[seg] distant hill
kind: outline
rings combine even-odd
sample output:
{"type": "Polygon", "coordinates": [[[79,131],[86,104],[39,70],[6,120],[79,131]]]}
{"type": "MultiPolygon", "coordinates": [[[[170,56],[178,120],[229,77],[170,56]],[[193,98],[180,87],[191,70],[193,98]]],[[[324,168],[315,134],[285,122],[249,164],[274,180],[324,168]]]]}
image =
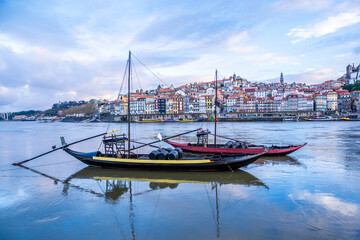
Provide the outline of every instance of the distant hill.
{"type": "Polygon", "coordinates": [[[63,110],[63,114],[61,115],[66,115],[81,114],[88,115],[95,114],[97,111],[96,104],[94,103],[87,103],[79,106],[75,106],[67,109],[65,110],[63,110]]]}

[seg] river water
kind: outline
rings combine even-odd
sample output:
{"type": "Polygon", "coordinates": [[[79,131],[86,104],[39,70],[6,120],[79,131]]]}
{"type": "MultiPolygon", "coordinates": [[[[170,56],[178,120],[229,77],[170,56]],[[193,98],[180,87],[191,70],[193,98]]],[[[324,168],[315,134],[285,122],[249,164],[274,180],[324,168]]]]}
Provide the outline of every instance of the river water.
{"type": "MultiPolygon", "coordinates": [[[[0,239],[360,239],[360,122],[261,122],[219,123],[218,134],[230,137],[239,137],[252,143],[275,144],[297,144],[308,142],[305,147],[285,157],[264,157],[237,172],[193,173],[157,172],[90,168],[61,150],[24,164],[27,168],[16,167],[11,164],[50,150],[53,145],[60,146],[59,136],[64,136],[70,142],[101,133],[108,129],[118,129],[124,133],[127,124],[85,123],[0,122],[0,239]]],[[[148,142],[156,139],[158,133],[169,136],[199,127],[212,128],[212,123],[150,123],[144,124],[133,124],[132,132],[138,141],[148,142]]],[[[72,146],[74,150],[85,151],[98,150],[100,138],[72,146]]],[[[194,133],[174,139],[180,141],[196,141],[194,133]]],[[[150,152],[150,147],[141,151],[150,152]]]]}

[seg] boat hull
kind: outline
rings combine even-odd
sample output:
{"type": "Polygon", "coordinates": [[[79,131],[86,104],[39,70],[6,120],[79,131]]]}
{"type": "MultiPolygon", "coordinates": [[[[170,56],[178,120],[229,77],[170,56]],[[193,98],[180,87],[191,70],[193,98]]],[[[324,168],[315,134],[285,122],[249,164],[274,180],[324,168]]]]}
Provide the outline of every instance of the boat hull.
{"type": "Polygon", "coordinates": [[[246,166],[252,163],[262,156],[266,152],[253,155],[239,156],[236,155],[223,157],[217,156],[207,157],[189,156],[179,160],[151,160],[147,158],[147,155],[139,155],[139,158],[133,158],[129,159],[109,157],[99,156],[99,152],[83,153],[74,151],[68,148],[64,148],[65,151],[87,165],[111,168],[130,168],[135,169],[158,170],[187,171],[210,171],[233,170],[246,166]]]}
{"type": "Polygon", "coordinates": [[[259,147],[241,148],[225,148],[224,145],[217,145],[220,147],[200,147],[194,146],[184,143],[178,143],[166,140],[163,141],[175,147],[180,147],[183,151],[188,152],[198,153],[215,154],[254,154],[267,153],[264,155],[269,156],[286,155],[291,153],[301,148],[307,144],[299,145],[294,146],[290,145],[285,147],[282,147],[272,146],[267,152],[265,147],[263,148],[259,147]]]}
{"type": "Polygon", "coordinates": [[[138,123],[161,123],[162,121],[163,120],[154,119],[152,120],[143,120],[135,121],[138,123]]]}
{"type": "Polygon", "coordinates": [[[312,118],[305,118],[306,121],[333,121],[336,120],[330,117],[314,117],[312,118]]]}

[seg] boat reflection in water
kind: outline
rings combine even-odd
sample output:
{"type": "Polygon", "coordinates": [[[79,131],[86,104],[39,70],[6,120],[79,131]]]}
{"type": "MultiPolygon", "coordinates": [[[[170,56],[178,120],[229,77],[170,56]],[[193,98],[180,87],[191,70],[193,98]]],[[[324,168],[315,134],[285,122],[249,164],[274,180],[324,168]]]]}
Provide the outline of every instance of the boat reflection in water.
{"type": "Polygon", "coordinates": [[[290,165],[303,166],[303,164],[297,160],[290,156],[264,156],[255,161],[253,164],[259,164],[263,165],[267,164],[276,165],[284,164],[290,165]]]}
{"type": "MultiPolygon", "coordinates": [[[[158,171],[130,170],[110,169],[94,167],[87,167],[73,174],[64,180],[59,179],[31,168],[20,166],[31,171],[53,180],[55,184],[60,182],[64,185],[62,195],[68,195],[69,188],[73,188],[90,193],[98,197],[105,198],[105,201],[112,204],[117,204],[122,199],[129,198],[129,220],[132,239],[136,239],[135,228],[134,199],[136,196],[145,194],[154,191],[159,191],[163,189],[175,189],[181,184],[191,183],[194,184],[210,185],[210,189],[214,192],[215,198],[215,206],[212,210],[216,226],[216,234],[218,239],[220,236],[220,219],[219,194],[221,186],[229,184],[234,185],[255,186],[269,188],[257,178],[249,173],[241,170],[237,170],[233,172],[170,172],[158,171]],[[90,180],[96,181],[100,185],[105,185],[103,192],[98,192],[80,185],[83,180],[90,180]],[[148,183],[148,187],[141,188],[141,191],[134,191],[133,186],[137,182],[148,183]],[[72,183],[72,181],[77,183],[72,183]]],[[[89,186],[88,183],[83,185],[89,186]]]]}
{"type": "Polygon", "coordinates": [[[111,186],[115,187],[114,192],[123,193],[127,192],[129,188],[126,182],[136,181],[139,182],[149,182],[149,190],[154,190],[166,188],[175,189],[180,183],[192,183],[207,184],[216,183],[222,185],[227,184],[231,184],[251,186],[262,186],[268,188],[267,186],[254,176],[247,172],[240,170],[233,172],[176,172],[152,171],[130,170],[107,169],[95,167],[87,167],[72,175],[63,182],[68,183],[73,179],[93,179],[97,181],[106,181],[106,186],[111,186]],[[115,190],[117,187],[122,187],[122,191],[115,190]]]}
{"type": "MultiPolygon", "coordinates": [[[[148,192],[169,188],[167,189],[173,189],[177,188],[179,184],[185,183],[206,184],[204,185],[210,184],[213,191],[215,191],[215,205],[214,214],[216,225],[217,238],[220,238],[220,225],[219,190],[219,186],[229,184],[251,186],[261,186],[268,189],[268,187],[257,178],[249,173],[241,170],[230,172],[168,172],[160,171],[156,172],[152,171],[130,170],[107,169],[94,167],[86,167],[65,180],[64,183],[67,184],[73,179],[93,179],[97,181],[105,181],[106,188],[105,195],[106,200],[117,201],[124,193],[129,193],[130,199],[130,209],[134,209],[133,200],[134,196],[144,194],[148,192]],[[149,182],[148,189],[141,192],[133,193],[132,188],[132,182],[149,182]]],[[[135,234],[134,223],[131,221],[131,228],[133,239],[135,239],[135,234]]],[[[133,213],[129,214],[134,217],[133,213]]]]}

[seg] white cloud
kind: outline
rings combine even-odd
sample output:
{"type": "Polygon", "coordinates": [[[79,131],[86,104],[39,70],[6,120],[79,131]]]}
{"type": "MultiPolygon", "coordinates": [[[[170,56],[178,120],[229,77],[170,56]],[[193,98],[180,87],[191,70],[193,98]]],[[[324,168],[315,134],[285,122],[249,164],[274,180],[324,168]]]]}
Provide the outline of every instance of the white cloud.
{"type": "Polygon", "coordinates": [[[341,13],[336,16],[329,17],[325,20],[319,22],[315,24],[304,27],[296,27],[290,30],[286,35],[291,36],[298,38],[291,43],[296,43],[301,41],[307,39],[315,37],[315,38],[320,37],[327,34],[333,33],[337,31],[342,28],[353,25],[360,22],[360,11],[352,11],[354,12],[341,13]]]}
{"type": "Polygon", "coordinates": [[[37,220],[38,223],[45,223],[58,220],[59,218],[59,216],[54,216],[56,217],[49,218],[45,218],[37,220]]]}
{"type": "Polygon", "coordinates": [[[308,191],[304,191],[296,194],[290,194],[289,197],[295,200],[300,200],[307,201],[313,204],[318,205],[328,210],[329,211],[335,212],[341,214],[345,216],[355,216],[358,214],[359,210],[359,205],[357,204],[345,202],[344,200],[335,197],[331,194],[327,193],[309,193],[308,191]]]}
{"type": "Polygon", "coordinates": [[[16,100],[17,96],[17,93],[11,89],[7,87],[1,86],[0,84],[0,107],[3,107],[1,106],[6,105],[11,103],[16,100]]]}
{"type": "Polygon", "coordinates": [[[227,39],[226,44],[227,49],[233,52],[240,53],[251,53],[258,52],[261,50],[256,46],[252,46],[247,44],[250,42],[250,38],[247,31],[243,31],[243,32],[233,35],[232,35],[227,39]]]}
{"type": "Polygon", "coordinates": [[[336,78],[339,76],[337,72],[332,68],[328,67],[323,67],[325,68],[320,68],[316,69],[312,68],[307,68],[305,72],[298,74],[286,75],[285,77],[285,81],[290,82],[311,83],[320,83],[327,80],[336,78]]]}
{"type": "Polygon", "coordinates": [[[1,36],[0,34],[0,47],[1,45],[9,49],[13,52],[20,54],[27,52],[27,46],[22,43],[21,42],[14,39],[6,35],[2,34],[1,36]]]}
{"type": "Polygon", "coordinates": [[[4,208],[8,208],[16,204],[29,198],[29,195],[22,189],[20,189],[15,192],[10,192],[8,193],[6,192],[0,195],[0,209],[4,208]]]}
{"type": "MultiPolygon", "coordinates": [[[[309,67],[310,68],[306,68],[306,70],[307,71],[296,74],[286,74],[285,72],[284,76],[285,82],[291,83],[293,82],[311,84],[316,84],[332,79],[337,79],[341,74],[341,72],[336,71],[334,67],[329,67],[317,68],[317,69],[309,67]]],[[[267,82],[271,82],[278,81],[278,77],[273,79],[264,80],[267,82]]]]}
{"type": "Polygon", "coordinates": [[[222,61],[228,61],[229,63],[233,61],[237,62],[244,61],[247,65],[251,65],[255,66],[257,65],[266,66],[270,66],[286,64],[295,65],[299,63],[292,57],[281,55],[279,53],[273,52],[255,45],[253,44],[254,40],[249,35],[248,31],[242,31],[242,32],[230,36],[225,40],[224,45],[225,49],[232,53],[231,55],[227,54],[222,61]]]}

